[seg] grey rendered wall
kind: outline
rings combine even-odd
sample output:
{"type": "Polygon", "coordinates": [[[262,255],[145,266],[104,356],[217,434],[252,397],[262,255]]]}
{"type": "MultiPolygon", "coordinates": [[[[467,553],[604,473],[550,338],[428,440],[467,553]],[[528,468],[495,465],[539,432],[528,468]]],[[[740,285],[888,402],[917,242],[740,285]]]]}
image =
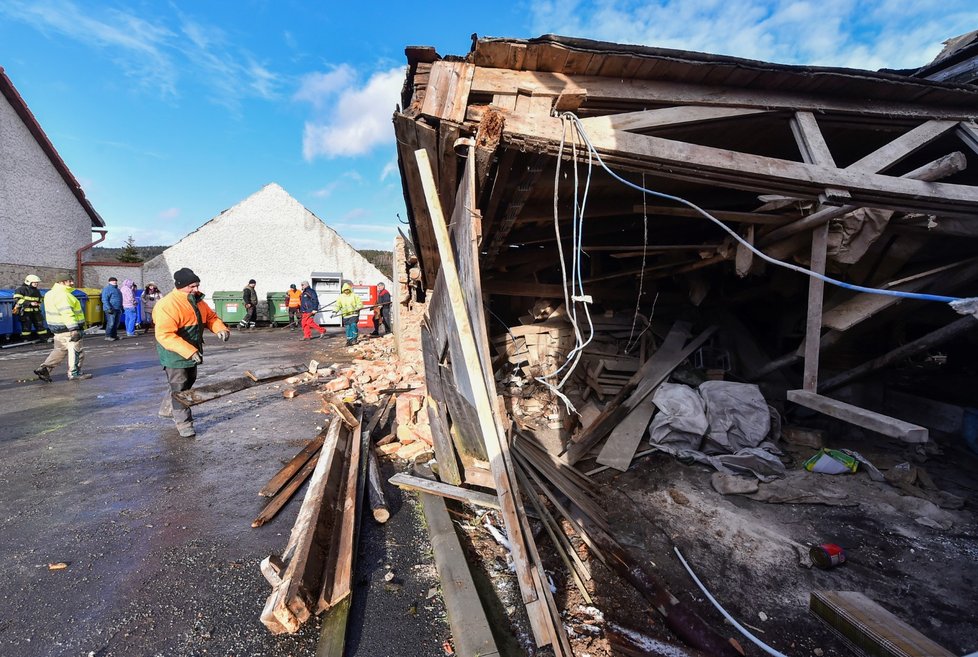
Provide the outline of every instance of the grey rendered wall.
{"type": "Polygon", "coordinates": [[[183,267],[190,267],[201,279],[201,287],[209,299],[216,291],[241,291],[251,277],[256,279],[260,304],[259,317],[268,318],[264,304],[267,292],[285,292],[291,283],[298,284],[314,271],[338,271],[355,283],[375,284],[383,281],[390,290],[391,282],[335,232],[276,184],[269,184],[237,205],[223,212],[143,266],[143,280],[156,282],[164,293],[172,289],[173,272],[183,267]]]}
{"type": "Polygon", "coordinates": [[[91,219],[4,96],[0,95],[0,267],[23,265],[30,269],[45,268],[56,270],[75,269],[76,250],[91,242],[91,219]]]}

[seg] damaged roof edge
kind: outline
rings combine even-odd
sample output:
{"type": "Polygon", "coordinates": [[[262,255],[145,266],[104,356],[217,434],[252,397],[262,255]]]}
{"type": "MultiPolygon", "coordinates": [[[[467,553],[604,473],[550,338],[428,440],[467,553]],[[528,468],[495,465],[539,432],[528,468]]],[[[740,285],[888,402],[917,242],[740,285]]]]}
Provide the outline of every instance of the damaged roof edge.
{"type": "Polygon", "coordinates": [[[92,227],[98,228],[105,227],[105,222],[89,201],[79,183],[68,167],[11,81],[3,67],[0,67],[0,91],[11,105],[64,181],[90,218],[92,227]]]}
{"type": "MultiPolygon", "coordinates": [[[[854,68],[783,64],[716,54],[639,45],[632,45],[598,41],[582,38],[548,34],[532,39],[523,39],[492,37],[474,37],[468,59],[479,66],[486,66],[488,62],[480,60],[480,46],[492,44],[533,45],[553,45],[581,52],[589,52],[603,56],[619,55],[641,59],[657,59],[691,67],[709,65],[756,71],[760,73],[779,73],[803,78],[824,77],[834,77],[859,80],[863,82],[893,84],[915,88],[921,91],[942,91],[947,97],[941,98],[939,102],[975,103],[978,96],[978,87],[968,84],[949,82],[941,82],[913,77],[888,70],[876,71],[854,68]]],[[[524,60],[516,68],[523,70],[538,70],[535,65],[528,69],[524,60]]]]}

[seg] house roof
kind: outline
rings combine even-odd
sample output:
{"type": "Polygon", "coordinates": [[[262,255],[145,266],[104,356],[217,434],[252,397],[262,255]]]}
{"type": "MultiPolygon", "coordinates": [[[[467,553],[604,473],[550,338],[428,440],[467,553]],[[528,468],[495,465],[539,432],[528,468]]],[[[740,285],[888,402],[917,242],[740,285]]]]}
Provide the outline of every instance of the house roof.
{"type": "Polygon", "coordinates": [[[16,112],[73,194],[89,216],[93,227],[105,227],[105,222],[89,201],[80,185],[52,143],[2,67],[0,67],[0,91],[16,112]]]}

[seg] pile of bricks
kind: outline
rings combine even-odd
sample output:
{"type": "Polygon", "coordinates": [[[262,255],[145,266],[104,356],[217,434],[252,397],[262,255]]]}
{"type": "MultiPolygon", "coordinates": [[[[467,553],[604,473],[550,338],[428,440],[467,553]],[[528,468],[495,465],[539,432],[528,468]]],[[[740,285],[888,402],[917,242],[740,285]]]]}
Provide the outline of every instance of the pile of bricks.
{"type": "Polygon", "coordinates": [[[400,315],[400,328],[397,345],[393,335],[359,342],[350,348],[357,355],[351,366],[337,370],[334,378],[319,388],[327,396],[336,395],[349,401],[359,399],[366,405],[380,405],[387,394],[393,395],[393,421],[389,432],[374,444],[378,455],[410,460],[432,451],[432,435],[428,420],[427,401],[422,354],[420,347],[420,324],[424,305],[416,304],[409,308],[402,309],[400,315]]]}

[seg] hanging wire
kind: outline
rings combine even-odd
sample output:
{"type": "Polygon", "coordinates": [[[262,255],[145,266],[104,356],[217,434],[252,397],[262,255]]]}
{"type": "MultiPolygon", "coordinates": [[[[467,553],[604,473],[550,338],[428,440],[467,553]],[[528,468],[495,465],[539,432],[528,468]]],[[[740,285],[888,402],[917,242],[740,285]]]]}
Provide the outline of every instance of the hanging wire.
{"type": "Polygon", "coordinates": [[[697,205],[681,197],[645,188],[622,177],[609,168],[591,142],[579,118],[571,112],[565,112],[561,116],[573,122],[582,140],[599,164],[610,176],[629,187],[653,196],[678,203],[691,208],[714,223],[757,256],[768,263],[791,270],[835,286],[859,292],[910,299],[949,303],[958,312],[962,312],[959,304],[967,300],[963,298],[939,295],[873,288],[847,283],[790,263],[775,259],[762,252],[721,221],[697,205]]]}
{"type": "MultiPolygon", "coordinates": [[[[624,350],[625,355],[629,354],[631,350],[637,343],[632,342],[639,313],[645,278],[646,257],[648,246],[648,225],[647,202],[647,195],[642,193],[643,209],[643,246],[641,266],[641,275],[639,281],[639,288],[636,303],[629,339],[624,350]]],[[[645,188],[645,174],[643,171],[642,176],[642,187],[645,188]]],[[[641,340],[641,334],[638,339],[641,340]]]]}

